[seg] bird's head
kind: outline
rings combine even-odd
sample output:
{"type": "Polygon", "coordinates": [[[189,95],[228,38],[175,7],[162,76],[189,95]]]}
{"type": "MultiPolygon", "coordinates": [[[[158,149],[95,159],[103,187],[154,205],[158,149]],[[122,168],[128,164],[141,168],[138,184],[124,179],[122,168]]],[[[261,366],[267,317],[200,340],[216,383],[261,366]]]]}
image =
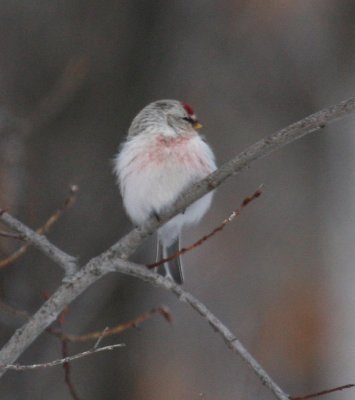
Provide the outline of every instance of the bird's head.
{"type": "Polygon", "coordinates": [[[159,100],[150,104],[140,111],[133,121],[129,130],[129,136],[135,136],[141,133],[156,133],[165,134],[169,136],[190,134],[196,130],[202,127],[197,118],[191,106],[186,103],[175,100],[159,100]]]}

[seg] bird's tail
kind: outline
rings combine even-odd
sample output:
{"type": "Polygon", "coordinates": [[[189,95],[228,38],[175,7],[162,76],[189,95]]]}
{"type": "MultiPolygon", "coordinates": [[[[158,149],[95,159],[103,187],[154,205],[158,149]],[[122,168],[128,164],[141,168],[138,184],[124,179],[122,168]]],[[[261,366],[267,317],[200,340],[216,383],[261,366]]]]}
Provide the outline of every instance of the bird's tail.
{"type": "MultiPolygon", "coordinates": [[[[182,284],[184,279],[183,278],[183,271],[180,256],[178,256],[173,259],[169,261],[158,267],[157,266],[157,271],[160,275],[165,276],[170,278],[178,284],[182,284]]],[[[171,245],[167,247],[163,246],[161,241],[158,237],[157,250],[157,262],[163,258],[167,258],[177,253],[180,249],[180,238],[178,237],[171,245]]]]}

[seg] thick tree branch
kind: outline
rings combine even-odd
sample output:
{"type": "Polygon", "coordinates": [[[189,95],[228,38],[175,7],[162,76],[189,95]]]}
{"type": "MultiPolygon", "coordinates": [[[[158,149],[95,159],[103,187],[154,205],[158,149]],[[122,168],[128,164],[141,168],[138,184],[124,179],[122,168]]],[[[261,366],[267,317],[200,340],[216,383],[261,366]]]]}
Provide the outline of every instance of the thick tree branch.
{"type": "MultiPolygon", "coordinates": [[[[328,123],[355,111],[355,97],[335,105],[328,107],[259,141],[234,158],[223,165],[216,171],[205,179],[192,186],[177,202],[172,208],[161,215],[159,223],[155,218],[149,219],[145,224],[133,230],[105,252],[94,258],[60,287],[23,327],[17,330],[0,352],[0,363],[9,364],[15,361],[36,338],[40,335],[42,331],[56,319],[65,306],[69,304],[93,283],[108,272],[112,271],[120,258],[127,259],[147,237],[151,234],[161,225],[208,192],[216,188],[229,177],[238,173],[250,166],[252,162],[265,156],[279,149],[287,144],[323,127],[328,123]]],[[[223,330],[225,339],[230,346],[241,354],[242,358],[246,360],[243,350],[245,350],[231,333],[223,330]]],[[[134,275],[157,284],[162,282],[163,278],[147,270],[144,278],[142,274],[134,275]]],[[[248,363],[254,371],[265,382],[263,374],[258,372],[259,367],[255,360],[251,358],[248,363]]],[[[173,286],[169,288],[183,300],[189,301],[182,292],[177,293],[173,286]]],[[[287,399],[284,394],[273,388],[273,394],[279,393],[278,399],[287,399]]],[[[209,321],[214,328],[214,322],[221,322],[213,317],[209,321]]],[[[0,219],[9,218],[9,214],[0,214],[0,219]]],[[[206,310],[202,307],[197,309],[202,315],[206,310]]]]}
{"type": "Polygon", "coordinates": [[[112,262],[104,268],[108,272],[120,272],[140,279],[146,281],[170,291],[182,302],[189,304],[195,311],[207,321],[210,325],[223,339],[228,347],[238,354],[248,366],[268,389],[274,394],[277,399],[282,400],[289,400],[289,398],[253,357],[227,326],[220,321],[206,306],[191,294],[187,292],[171,280],[151,272],[144,265],[138,265],[128,261],[117,259],[112,262]]]}

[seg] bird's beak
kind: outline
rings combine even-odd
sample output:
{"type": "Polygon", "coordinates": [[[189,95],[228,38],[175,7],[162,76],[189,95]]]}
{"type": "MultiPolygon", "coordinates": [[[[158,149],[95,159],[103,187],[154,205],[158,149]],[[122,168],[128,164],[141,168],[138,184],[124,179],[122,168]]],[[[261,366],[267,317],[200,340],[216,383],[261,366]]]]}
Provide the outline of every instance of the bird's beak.
{"type": "Polygon", "coordinates": [[[200,122],[196,121],[192,124],[192,125],[194,129],[201,129],[203,126],[200,122]]]}

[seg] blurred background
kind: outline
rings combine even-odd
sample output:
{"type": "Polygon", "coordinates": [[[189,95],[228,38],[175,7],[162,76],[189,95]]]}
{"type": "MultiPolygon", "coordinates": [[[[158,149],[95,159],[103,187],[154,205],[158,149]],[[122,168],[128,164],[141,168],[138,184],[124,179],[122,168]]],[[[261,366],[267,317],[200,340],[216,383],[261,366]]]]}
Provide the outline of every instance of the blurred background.
{"type": "MultiPolygon", "coordinates": [[[[214,149],[219,165],[257,140],[324,107],[355,95],[355,2],[351,0],[275,0],[117,1],[107,0],[19,1],[1,0],[0,21],[0,205],[33,228],[40,226],[63,203],[71,183],[81,187],[76,203],[53,228],[48,237],[62,249],[78,257],[82,264],[106,249],[131,229],[112,172],[111,162],[135,114],[149,102],[163,98],[177,98],[192,104],[204,126],[203,132],[214,149]]],[[[186,232],[183,243],[188,244],[214,228],[263,182],[265,193],[219,235],[184,257],[187,288],[223,320],[285,391],[298,396],[354,381],[355,367],[355,248],[355,193],[354,116],[350,116],[265,158],[218,189],[212,210],[199,226],[186,232]]],[[[199,316],[169,293],[129,277],[112,274],[97,282],[71,305],[63,328],[69,333],[86,333],[127,321],[161,304],[169,308],[174,321],[171,325],[158,315],[117,337],[106,338],[103,344],[123,342],[127,347],[72,363],[72,379],[79,399],[177,399],[204,400],[273,398],[241,361],[199,316]]],[[[9,313],[4,304],[33,314],[43,302],[43,292],[53,293],[61,281],[62,271],[33,248],[22,259],[0,271],[0,338],[2,345],[23,322],[20,316],[9,313]]],[[[8,372],[0,383],[1,400],[72,399],[64,380],[62,367],[30,372],[8,372]]],[[[60,357],[60,341],[45,332],[20,359],[21,364],[51,360],[60,357]]],[[[154,261],[155,243],[152,237],[132,259],[143,264],[154,261]]],[[[0,257],[5,258],[20,246],[12,239],[0,238],[0,257]]],[[[328,396],[333,399],[354,399],[354,390],[328,396]]],[[[92,343],[70,344],[71,354],[87,349],[92,343]]]]}

